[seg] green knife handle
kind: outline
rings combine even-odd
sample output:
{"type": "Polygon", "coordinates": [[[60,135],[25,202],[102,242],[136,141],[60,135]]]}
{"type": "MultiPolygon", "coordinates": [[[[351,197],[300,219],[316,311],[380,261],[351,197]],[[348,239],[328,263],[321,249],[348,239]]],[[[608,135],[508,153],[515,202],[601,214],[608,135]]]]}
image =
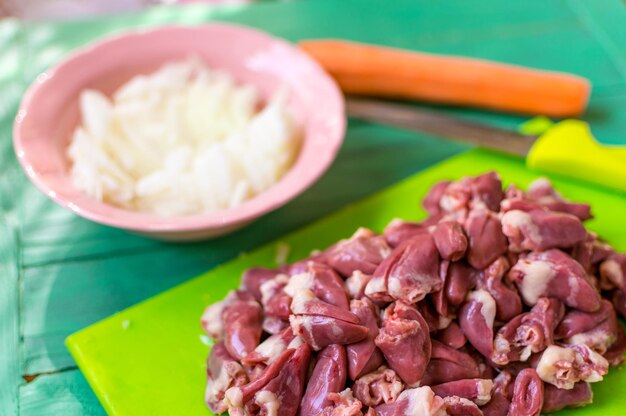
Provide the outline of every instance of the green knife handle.
{"type": "Polygon", "coordinates": [[[626,194],[626,146],[611,146],[603,145],[595,140],[587,123],[579,120],[565,120],[554,125],[545,132],[536,140],[527,157],[527,165],[533,169],[566,176],[613,189],[626,194]]]}

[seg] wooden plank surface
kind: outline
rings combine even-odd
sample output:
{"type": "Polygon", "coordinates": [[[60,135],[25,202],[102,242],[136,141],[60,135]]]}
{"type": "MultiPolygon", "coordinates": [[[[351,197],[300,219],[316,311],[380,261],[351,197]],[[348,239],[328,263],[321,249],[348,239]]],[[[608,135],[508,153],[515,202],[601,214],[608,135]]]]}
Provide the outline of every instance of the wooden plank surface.
{"type": "Polygon", "coordinates": [[[9,219],[0,217],[0,369],[0,405],[1,403],[0,414],[5,415],[16,415],[18,411],[18,386],[21,380],[20,361],[19,325],[20,321],[19,312],[18,266],[15,261],[17,257],[16,251],[19,246],[16,240],[16,234],[14,229],[9,223],[9,219]]]}
{"type": "MultiPolygon", "coordinates": [[[[253,25],[292,40],[308,37],[339,37],[435,52],[463,54],[558,70],[568,70],[591,78],[595,87],[588,119],[599,138],[609,143],[625,143],[626,113],[618,110],[626,105],[626,70],[619,51],[626,50],[623,21],[625,15],[623,3],[618,0],[591,2],[558,0],[511,2],[492,0],[477,3],[462,1],[395,0],[392,4],[375,0],[314,0],[284,4],[265,2],[245,9],[233,8],[219,10],[197,4],[182,8],[159,7],[141,14],[77,22],[22,25],[12,21],[0,22],[0,214],[1,229],[14,230],[17,243],[2,239],[12,258],[1,257],[0,287],[3,307],[16,312],[0,315],[0,364],[8,364],[9,373],[0,371],[0,415],[20,413],[31,415],[62,414],[102,414],[102,410],[61,342],[69,333],[190,278],[240,253],[278,236],[454,154],[465,147],[353,121],[337,161],[321,181],[294,202],[232,236],[205,243],[178,245],[156,242],[88,222],[55,206],[30,185],[15,162],[10,142],[11,123],[22,91],[39,73],[73,49],[103,35],[132,27],[144,27],[167,23],[196,24],[215,19],[253,25]],[[43,374],[27,384],[20,376],[43,374]],[[13,274],[4,271],[12,264],[20,266],[13,274]]],[[[522,118],[467,110],[444,109],[452,113],[514,128],[522,118]]]]}
{"type": "Polygon", "coordinates": [[[9,129],[14,113],[13,105],[21,92],[20,84],[14,82],[22,62],[19,44],[22,33],[20,26],[14,21],[0,22],[0,64],[0,120],[0,415],[12,416],[18,414],[18,387],[21,383],[20,324],[20,300],[18,252],[20,248],[16,226],[16,217],[6,210],[13,204],[10,197],[12,189],[10,183],[5,180],[6,176],[5,166],[11,165],[12,156],[9,129]]]}

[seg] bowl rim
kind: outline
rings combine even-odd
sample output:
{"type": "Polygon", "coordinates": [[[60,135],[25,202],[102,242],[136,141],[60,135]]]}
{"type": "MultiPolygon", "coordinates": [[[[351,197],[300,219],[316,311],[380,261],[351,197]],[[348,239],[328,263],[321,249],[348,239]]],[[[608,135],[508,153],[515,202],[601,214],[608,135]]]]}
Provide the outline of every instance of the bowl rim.
{"type": "Polygon", "coordinates": [[[98,39],[71,52],[59,62],[38,75],[25,91],[13,123],[13,145],[16,156],[23,170],[30,181],[51,200],[78,215],[97,223],[138,232],[172,232],[195,231],[218,228],[224,228],[251,221],[284,205],[305,191],[319,179],[328,169],[335,159],[343,142],[346,130],[345,103],[344,97],[336,81],[311,57],[292,43],[258,29],[238,24],[218,22],[212,22],[196,25],[164,25],[155,27],[132,29],[98,39]],[[280,180],[264,191],[235,207],[202,214],[169,217],[123,209],[97,200],[77,189],[77,196],[72,198],[59,195],[51,185],[33,167],[21,129],[38,91],[45,85],[53,80],[56,73],[65,70],[87,55],[94,54],[102,47],[132,38],[147,38],[157,33],[171,31],[201,31],[206,30],[237,30],[253,36],[264,38],[288,50],[309,65],[309,69],[315,71],[331,90],[331,99],[341,114],[337,121],[328,151],[318,155],[312,169],[307,170],[307,175],[297,179],[296,186],[287,187],[282,186],[286,177],[297,161],[289,169],[280,180]],[[105,208],[106,213],[95,212],[94,207],[105,208]],[[266,197],[270,191],[273,198],[266,197]]]}

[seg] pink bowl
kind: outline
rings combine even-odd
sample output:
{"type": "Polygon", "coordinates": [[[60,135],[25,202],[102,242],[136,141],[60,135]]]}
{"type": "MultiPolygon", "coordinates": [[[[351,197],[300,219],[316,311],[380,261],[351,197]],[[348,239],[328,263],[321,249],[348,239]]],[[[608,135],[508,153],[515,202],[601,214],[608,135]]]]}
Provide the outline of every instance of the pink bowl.
{"type": "Polygon", "coordinates": [[[14,147],[21,165],[32,182],[49,197],[59,204],[92,221],[162,239],[177,240],[194,240],[221,235],[240,228],[256,218],[283,205],[313,184],[329,168],[341,145],[345,130],[345,121],[343,96],[334,81],[313,59],[289,43],[253,29],[227,24],[210,24],[196,27],[168,27],[128,33],[101,41],[78,51],[55,67],[40,75],[26,92],[14,124],[14,147]],[[99,202],[73,187],[69,173],[69,164],[65,152],[70,136],[79,121],[78,95],[85,88],[93,88],[109,94],[133,76],[154,70],[167,61],[185,58],[193,54],[205,60],[209,66],[225,70],[233,74],[238,81],[255,85],[266,99],[282,84],[288,84],[290,91],[290,106],[304,134],[303,144],[296,162],[278,183],[263,193],[234,208],[201,215],[169,218],[129,211],[99,202]]]}

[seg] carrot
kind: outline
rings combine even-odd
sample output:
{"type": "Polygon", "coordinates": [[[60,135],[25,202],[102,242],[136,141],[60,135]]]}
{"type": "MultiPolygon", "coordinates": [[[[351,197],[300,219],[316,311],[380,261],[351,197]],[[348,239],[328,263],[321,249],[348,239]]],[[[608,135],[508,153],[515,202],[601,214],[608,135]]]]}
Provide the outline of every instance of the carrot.
{"type": "Polygon", "coordinates": [[[553,72],[465,57],[416,52],[338,40],[309,40],[300,42],[299,46],[317,60],[336,80],[345,93],[424,101],[454,105],[479,107],[499,111],[557,117],[577,116],[583,113],[588,103],[591,86],[587,79],[569,73],[553,72]]]}

